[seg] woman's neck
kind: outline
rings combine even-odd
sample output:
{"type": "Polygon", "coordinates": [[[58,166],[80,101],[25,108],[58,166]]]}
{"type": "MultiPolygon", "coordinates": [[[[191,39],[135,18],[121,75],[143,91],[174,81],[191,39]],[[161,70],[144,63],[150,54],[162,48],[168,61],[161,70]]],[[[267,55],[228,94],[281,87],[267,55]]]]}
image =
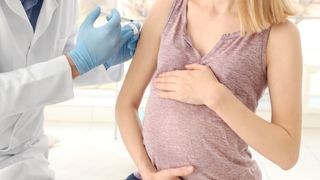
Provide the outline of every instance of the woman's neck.
{"type": "Polygon", "coordinates": [[[208,10],[217,14],[237,14],[237,5],[236,0],[191,0],[195,3],[206,8],[208,10]]]}

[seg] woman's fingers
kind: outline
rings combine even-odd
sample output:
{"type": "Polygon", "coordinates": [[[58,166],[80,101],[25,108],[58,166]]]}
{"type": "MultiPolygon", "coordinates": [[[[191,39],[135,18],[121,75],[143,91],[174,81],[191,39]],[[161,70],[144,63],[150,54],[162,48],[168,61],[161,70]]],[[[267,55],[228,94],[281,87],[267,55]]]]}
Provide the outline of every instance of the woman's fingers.
{"type": "Polygon", "coordinates": [[[194,167],[192,166],[188,166],[179,168],[171,169],[164,170],[160,172],[162,176],[162,177],[170,179],[172,179],[180,177],[187,176],[193,173],[194,169],[194,167]]]}
{"type": "Polygon", "coordinates": [[[199,64],[188,64],[190,65],[186,65],[185,68],[188,70],[201,70],[207,67],[207,66],[199,64]]]}
{"type": "Polygon", "coordinates": [[[162,76],[164,77],[160,77],[156,79],[155,79],[154,83],[156,88],[159,90],[164,91],[177,91],[178,88],[181,81],[179,77],[173,76],[162,76]]]}
{"type": "Polygon", "coordinates": [[[169,92],[173,92],[177,90],[177,85],[173,83],[156,83],[155,86],[158,90],[163,91],[169,92]]]}
{"type": "Polygon", "coordinates": [[[154,82],[157,83],[177,83],[181,80],[179,79],[181,78],[174,76],[170,77],[160,77],[156,78],[154,82]]]}
{"type": "Polygon", "coordinates": [[[157,93],[160,98],[165,99],[169,99],[179,101],[179,99],[177,93],[173,92],[159,92],[157,93]]]}
{"type": "Polygon", "coordinates": [[[175,70],[175,71],[166,72],[159,75],[158,77],[178,77],[182,75],[184,71],[179,70],[175,70]]]}

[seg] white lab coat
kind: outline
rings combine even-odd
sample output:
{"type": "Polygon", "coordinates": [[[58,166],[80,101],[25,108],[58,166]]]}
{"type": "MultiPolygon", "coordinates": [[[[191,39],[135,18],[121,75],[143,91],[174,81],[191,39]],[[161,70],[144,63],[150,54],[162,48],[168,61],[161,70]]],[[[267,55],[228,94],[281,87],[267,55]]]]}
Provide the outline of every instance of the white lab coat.
{"type": "MultiPolygon", "coordinates": [[[[73,48],[77,29],[76,24],[78,12],[78,4],[77,0],[44,0],[38,20],[35,34],[23,8],[20,0],[0,0],[0,180],[50,180],[54,179],[53,173],[49,170],[47,158],[48,148],[47,141],[43,131],[43,110],[45,105],[61,102],[69,99],[73,97],[73,82],[69,65],[63,53],[73,48]]],[[[85,85],[89,82],[103,83],[113,80],[117,80],[122,76],[123,66],[114,67],[107,71],[102,67],[97,68],[86,75],[77,79],[77,83],[83,81],[85,85]]]]}

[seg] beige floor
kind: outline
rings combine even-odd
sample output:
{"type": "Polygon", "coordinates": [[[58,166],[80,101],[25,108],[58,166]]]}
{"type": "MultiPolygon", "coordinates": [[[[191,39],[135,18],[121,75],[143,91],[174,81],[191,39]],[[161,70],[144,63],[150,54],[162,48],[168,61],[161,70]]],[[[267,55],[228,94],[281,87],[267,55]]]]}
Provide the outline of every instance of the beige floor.
{"type": "MultiPolygon", "coordinates": [[[[105,124],[75,123],[53,123],[51,122],[46,124],[46,129],[47,133],[53,134],[61,139],[61,143],[50,151],[50,155],[51,167],[56,171],[57,180],[122,180],[131,172],[135,169],[135,168],[122,143],[120,140],[114,141],[114,131],[112,123],[105,124]]],[[[304,129],[301,150],[301,157],[298,164],[292,170],[285,172],[281,170],[270,162],[262,157],[254,153],[257,160],[263,172],[264,180],[320,180],[320,129],[304,129]]]]}

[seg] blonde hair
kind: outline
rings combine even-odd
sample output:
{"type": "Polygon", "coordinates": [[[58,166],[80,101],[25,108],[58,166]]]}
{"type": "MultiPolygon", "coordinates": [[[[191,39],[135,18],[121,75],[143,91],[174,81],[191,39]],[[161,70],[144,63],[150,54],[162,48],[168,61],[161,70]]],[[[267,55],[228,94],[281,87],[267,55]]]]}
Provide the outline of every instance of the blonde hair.
{"type": "Polygon", "coordinates": [[[237,0],[238,9],[240,20],[240,24],[241,34],[261,32],[263,30],[269,28],[273,24],[277,24],[285,22],[287,20],[288,16],[292,16],[296,14],[296,11],[293,7],[289,2],[289,0],[237,0]]]}

